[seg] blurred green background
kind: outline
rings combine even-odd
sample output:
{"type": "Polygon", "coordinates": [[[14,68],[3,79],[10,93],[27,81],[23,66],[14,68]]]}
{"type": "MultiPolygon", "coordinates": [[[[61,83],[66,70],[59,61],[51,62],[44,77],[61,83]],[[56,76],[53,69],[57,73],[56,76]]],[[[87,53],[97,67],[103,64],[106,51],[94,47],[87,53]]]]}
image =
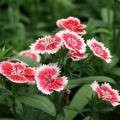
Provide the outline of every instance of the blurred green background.
{"type": "MultiPolygon", "coordinates": [[[[106,46],[110,49],[112,53],[115,57],[115,65],[117,62],[117,67],[119,67],[120,51],[120,0],[0,0],[0,59],[2,59],[7,56],[10,56],[15,55],[13,54],[22,50],[29,49],[29,45],[35,41],[38,37],[49,34],[52,34],[58,31],[58,29],[56,25],[56,21],[61,18],[65,18],[70,16],[74,16],[80,18],[81,22],[87,25],[87,35],[84,36],[86,39],[94,37],[99,41],[101,41],[106,44],[106,46]],[[2,51],[4,52],[5,49],[6,51],[6,55],[2,56],[2,51]]],[[[114,110],[115,111],[107,110],[111,112],[105,112],[105,114],[100,110],[99,112],[100,120],[120,120],[120,111],[119,107],[114,110]]],[[[42,113],[38,116],[42,116],[40,120],[45,120],[46,118],[46,114],[42,113]]],[[[0,117],[4,117],[6,113],[9,117],[9,113],[8,113],[3,110],[3,113],[0,113],[0,117]]],[[[28,116],[24,119],[28,119],[31,112],[26,111],[26,116],[28,116]]],[[[49,120],[54,120],[54,118],[47,116],[47,120],[49,118],[49,120]]],[[[118,88],[119,91],[120,89],[120,82],[117,83],[119,83],[118,88]]],[[[31,119],[30,120],[34,119],[34,116],[31,115],[31,119]]],[[[101,70],[101,67],[98,63],[99,70],[101,70]]],[[[79,120],[79,118],[75,118],[75,120],[79,120]]],[[[88,75],[90,74],[92,73],[88,73],[88,75]]],[[[109,67],[108,65],[105,66],[109,67]]]]}
{"type": "Polygon", "coordinates": [[[0,0],[0,47],[6,46],[5,47],[7,48],[12,47],[12,49],[14,49],[18,51],[25,49],[27,49],[31,42],[34,42],[36,38],[37,38],[44,34],[54,33],[57,29],[56,24],[55,24],[57,19],[61,18],[65,18],[70,16],[74,16],[79,18],[80,19],[82,23],[84,23],[88,25],[87,32],[88,30],[88,36],[92,36],[92,34],[99,36],[99,39],[107,43],[109,42],[113,42],[114,39],[114,45],[111,46],[115,48],[115,50],[113,50],[119,54],[119,29],[120,21],[119,23],[120,15],[119,13],[120,9],[120,4],[119,0],[66,0],[0,0]]]}

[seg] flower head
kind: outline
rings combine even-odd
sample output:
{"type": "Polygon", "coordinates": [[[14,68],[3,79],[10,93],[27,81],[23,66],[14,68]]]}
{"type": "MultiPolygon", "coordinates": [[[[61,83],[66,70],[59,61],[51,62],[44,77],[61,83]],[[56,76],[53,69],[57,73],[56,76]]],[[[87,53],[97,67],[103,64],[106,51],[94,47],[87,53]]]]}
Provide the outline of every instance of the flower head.
{"type": "Polygon", "coordinates": [[[7,77],[10,81],[17,83],[24,83],[28,82],[31,83],[35,83],[34,75],[35,71],[35,69],[27,67],[23,64],[21,63],[13,63],[5,61],[6,62],[2,62],[0,65],[0,73],[7,77]]]}
{"type": "Polygon", "coordinates": [[[38,89],[42,92],[46,94],[50,94],[51,93],[55,90],[55,91],[59,91],[63,90],[68,81],[66,77],[58,77],[60,71],[59,70],[59,69],[56,64],[51,64],[47,65],[43,65],[38,68],[36,73],[35,76],[36,81],[38,89]]]}
{"type": "Polygon", "coordinates": [[[61,47],[62,45],[62,41],[60,37],[56,34],[52,36],[48,36],[41,38],[39,38],[33,45],[32,43],[31,49],[37,52],[42,54],[46,52],[50,54],[56,53],[61,47]]]}
{"type": "Polygon", "coordinates": [[[86,31],[82,29],[87,27],[85,26],[87,25],[81,24],[79,19],[75,17],[69,17],[65,19],[59,19],[56,23],[58,27],[63,29],[67,29],[71,31],[76,32],[78,34],[86,34],[86,31]]]}
{"type": "Polygon", "coordinates": [[[24,56],[29,57],[35,61],[39,62],[40,61],[40,57],[39,54],[34,51],[28,50],[24,50],[26,51],[22,51],[18,54],[21,56],[24,56]]]}
{"type": "Polygon", "coordinates": [[[61,31],[58,33],[59,35],[62,39],[66,47],[70,50],[74,50],[75,51],[76,50],[82,53],[85,52],[86,48],[86,45],[83,38],[82,37],[77,35],[75,32],[71,32],[67,30],[63,30],[65,31],[61,31]]]}
{"type": "Polygon", "coordinates": [[[89,46],[92,51],[96,56],[101,58],[105,60],[107,63],[111,62],[111,58],[112,56],[110,54],[110,50],[109,52],[108,48],[105,48],[103,43],[96,41],[97,40],[93,38],[93,39],[87,41],[88,46],[89,46]]]}
{"type": "Polygon", "coordinates": [[[120,103],[120,97],[117,90],[110,88],[112,87],[108,84],[110,83],[105,83],[100,86],[96,81],[91,85],[91,86],[94,92],[95,91],[98,95],[98,97],[104,99],[102,100],[108,101],[114,106],[116,106],[120,104],[119,101],[120,103]]]}
{"type": "Polygon", "coordinates": [[[85,53],[81,53],[77,51],[70,51],[69,53],[69,57],[72,58],[73,61],[79,61],[79,60],[87,58],[89,56],[85,53]]]}
{"type": "Polygon", "coordinates": [[[28,67],[24,70],[24,74],[26,78],[28,83],[33,84],[35,84],[36,83],[35,78],[36,69],[34,68],[28,67]]]}

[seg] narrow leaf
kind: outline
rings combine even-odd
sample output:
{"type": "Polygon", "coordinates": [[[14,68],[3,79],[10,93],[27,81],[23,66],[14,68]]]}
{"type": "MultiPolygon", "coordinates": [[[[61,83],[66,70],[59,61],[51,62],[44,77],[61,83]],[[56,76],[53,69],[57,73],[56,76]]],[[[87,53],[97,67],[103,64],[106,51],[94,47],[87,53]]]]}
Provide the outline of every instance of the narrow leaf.
{"type": "Polygon", "coordinates": [[[8,118],[0,118],[0,120],[14,120],[16,119],[8,118]]]}
{"type": "Polygon", "coordinates": [[[83,119],[84,120],[94,120],[89,116],[88,116],[83,119]]]}
{"type": "Polygon", "coordinates": [[[116,84],[114,80],[112,78],[104,76],[92,76],[90,77],[86,77],[78,79],[70,80],[67,86],[66,87],[66,88],[70,88],[68,89],[73,88],[79,86],[83,84],[89,84],[95,81],[102,82],[109,82],[115,84],[116,84]]]}
{"type": "Polygon", "coordinates": [[[23,103],[30,106],[41,110],[53,116],[57,115],[56,114],[55,106],[54,105],[47,97],[39,95],[32,95],[30,96],[19,96],[17,99],[23,103]]]}
{"type": "Polygon", "coordinates": [[[113,74],[114,75],[120,76],[120,68],[118,67],[114,67],[116,68],[111,69],[109,73],[113,74]]]}
{"type": "Polygon", "coordinates": [[[89,85],[84,85],[83,87],[79,89],[73,98],[69,106],[65,108],[65,113],[66,117],[65,115],[65,120],[73,120],[74,117],[79,113],[78,110],[81,111],[88,103],[92,96],[92,90],[89,85]]]}
{"type": "Polygon", "coordinates": [[[15,56],[12,58],[16,58],[24,62],[32,67],[36,67],[40,64],[39,63],[35,61],[28,57],[22,56],[15,56]]]}

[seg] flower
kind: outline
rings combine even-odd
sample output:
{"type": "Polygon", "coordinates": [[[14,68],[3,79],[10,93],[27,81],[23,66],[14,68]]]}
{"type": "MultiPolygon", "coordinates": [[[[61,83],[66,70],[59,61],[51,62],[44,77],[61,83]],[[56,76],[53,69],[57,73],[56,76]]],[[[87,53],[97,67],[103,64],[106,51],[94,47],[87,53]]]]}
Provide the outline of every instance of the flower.
{"type": "Polygon", "coordinates": [[[39,62],[40,60],[40,55],[38,54],[34,51],[28,50],[24,50],[26,51],[22,51],[18,54],[21,56],[24,56],[29,57],[35,61],[39,62]]]}
{"type": "Polygon", "coordinates": [[[31,83],[35,83],[34,75],[35,73],[35,69],[34,68],[26,67],[24,64],[20,63],[13,63],[6,61],[4,63],[3,61],[0,65],[0,73],[4,75],[6,77],[11,81],[15,83],[27,83],[25,82],[31,83]]]}
{"type": "Polygon", "coordinates": [[[94,92],[95,91],[98,95],[98,97],[104,99],[102,100],[108,101],[114,106],[116,106],[120,104],[119,101],[120,103],[120,97],[118,91],[114,89],[112,89],[110,85],[108,84],[110,83],[105,83],[100,86],[99,85],[95,80],[94,84],[93,82],[91,86],[94,92]]]}
{"type": "Polygon", "coordinates": [[[110,50],[109,52],[108,48],[105,48],[103,43],[96,41],[96,39],[92,38],[92,39],[87,41],[87,44],[95,55],[98,57],[102,58],[104,60],[108,63],[112,62],[111,61],[111,57],[112,57],[110,54],[110,50]]]}
{"type": "Polygon", "coordinates": [[[64,77],[58,77],[60,71],[59,70],[59,69],[56,64],[51,64],[47,65],[43,65],[38,68],[36,73],[35,76],[37,86],[39,90],[45,94],[50,94],[54,91],[59,91],[63,90],[66,85],[68,82],[67,78],[63,76],[64,77]]]}
{"type": "Polygon", "coordinates": [[[82,37],[77,35],[75,32],[71,32],[67,30],[62,31],[58,32],[58,34],[62,39],[66,47],[70,50],[76,50],[80,52],[81,53],[85,52],[86,48],[86,45],[83,38],[82,37]]]}
{"type": "Polygon", "coordinates": [[[56,34],[52,36],[48,36],[41,38],[39,38],[35,43],[30,46],[31,49],[37,52],[42,54],[46,52],[50,54],[56,53],[61,47],[62,45],[62,41],[60,37],[56,34]]]}
{"type": "Polygon", "coordinates": [[[73,61],[79,61],[79,60],[87,58],[89,56],[85,53],[81,53],[77,51],[70,51],[69,53],[69,57],[72,58],[73,61]]]}
{"type": "Polygon", "coordinates": [[[86,31],[82,29],[87,27],[85,26],[87,25],[81,24],[79,19],[75,17],[69,17],[65,19],[59,19],[56,23],[58,27],[64,29],[68,29],[68,30],[76,32],[78,34],[86,34],[86,31]]]}
{"type": "Polygon", "coordinates": [[[58,19],[56,23],[58,27],[64,29],[64,26],[63,28],[62,23],[66,20],[64,19],[59,19],[59,21],[58,19]]]}
{"type": "Polygon", "coordinates": [[[28,67],[24,70],[24,74],[26,78],[28,83],[35,84],[36,83],[35,79],[35,75],[36,69],[34,68],[28,67]]]}

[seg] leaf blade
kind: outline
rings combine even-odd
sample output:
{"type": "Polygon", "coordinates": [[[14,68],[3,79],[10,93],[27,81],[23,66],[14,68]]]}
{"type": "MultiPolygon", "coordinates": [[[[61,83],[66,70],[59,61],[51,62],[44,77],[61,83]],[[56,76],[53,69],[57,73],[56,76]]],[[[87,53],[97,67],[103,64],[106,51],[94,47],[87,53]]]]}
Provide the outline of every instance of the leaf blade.
{"type": "Polygon", "coordinates": [[[83,87],[79,89],[72,100],[70,104],[66,109],[65,107],[65,113],[66,117],[65,115],[65,120],[72,120],[77,114],[79,109],[80,112],[85,106],[86,106],[89,101],[90,98],[91,100],[91,98],[93,94],[92,95],[92,90],[89,85],[84,85],[83,87]],[[72,110],[68,108],[72,108],[74,109],[73,110],[72,110]],[[75,109],[78,109],[76,110],[78,111],[74,110],[75,109]]]}
{"type": "Polygon", "coordinates": [[[47,97],[38,95],[31,95],[27,96],[19,96],[17,99],[21,102],[32,107],[36,108],[45,112],[53,116],[57,115],[56,114],[55,106],[54,105],[47,97]]]}
{"type": "Polygon", "coordinates": [[[86,77],[78,79],[70,80],[67,86],[65,87],[70,89],[78,86],[79,86],[83,84],[89,84],[95,81],[102,82],[109,82],[115,84],[116,84],[114,80],[112,78],[104,76],[89,76],[91,77],[86,77]]]}

